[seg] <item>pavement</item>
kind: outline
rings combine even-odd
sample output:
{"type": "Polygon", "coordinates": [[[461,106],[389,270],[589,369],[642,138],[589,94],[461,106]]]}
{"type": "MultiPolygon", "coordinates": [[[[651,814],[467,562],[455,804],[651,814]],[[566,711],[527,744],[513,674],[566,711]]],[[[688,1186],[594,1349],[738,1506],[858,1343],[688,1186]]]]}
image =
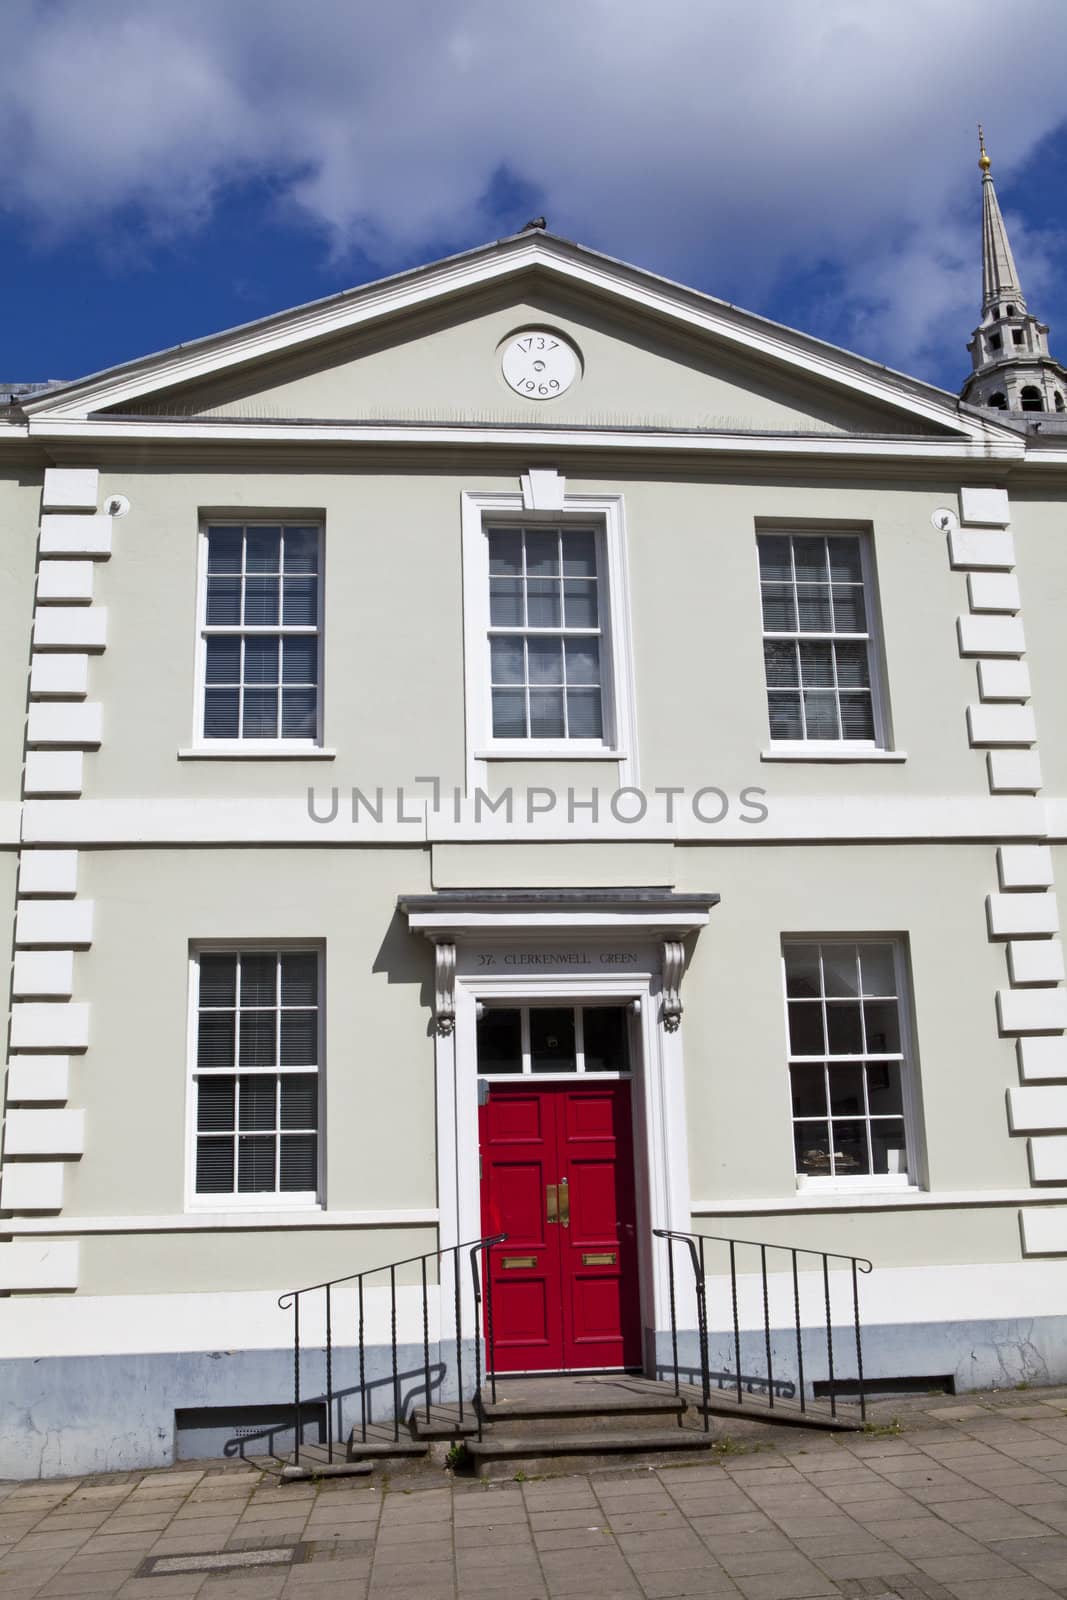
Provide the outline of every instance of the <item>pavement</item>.
{"type": "Polygon", "coordinates": [[[281,1484],[276,1477],[240,1462],[184,1463],[174,1469],[0,1484],[0,1593],[4,1600],[83,1596],[111,1600],[533,1600],[743,1596],[745,1600],[798,1600],[829,1596],[870,1597],[874,1600],[1043,1600],[1067,1596],[1067,1388],[877,1403],[868,1432],[827,1435],[729,1422],[712,1456],[696,1464],[669,1464],[485,1483],[427,1469],[398,1477],[281,1484]]]}

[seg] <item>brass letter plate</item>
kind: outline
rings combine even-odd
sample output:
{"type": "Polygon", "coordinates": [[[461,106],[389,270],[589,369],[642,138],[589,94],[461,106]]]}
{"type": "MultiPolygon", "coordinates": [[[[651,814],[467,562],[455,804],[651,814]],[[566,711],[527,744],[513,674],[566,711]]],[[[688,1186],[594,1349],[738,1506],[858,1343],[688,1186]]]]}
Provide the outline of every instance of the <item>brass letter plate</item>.
{"type": "Polygon", "coordinates": [[[536,1267],[537,1261],[536,1256],[505,1256],[502,1260],[502,1269],[528,1269],[536,1267]]]}
{"type": "Polygon", "coordinates": [[[617,1252],[594,1252],[582,1253],[582,1266],[602,1266],[615,1265],[617,1261],[617,1252]]]}

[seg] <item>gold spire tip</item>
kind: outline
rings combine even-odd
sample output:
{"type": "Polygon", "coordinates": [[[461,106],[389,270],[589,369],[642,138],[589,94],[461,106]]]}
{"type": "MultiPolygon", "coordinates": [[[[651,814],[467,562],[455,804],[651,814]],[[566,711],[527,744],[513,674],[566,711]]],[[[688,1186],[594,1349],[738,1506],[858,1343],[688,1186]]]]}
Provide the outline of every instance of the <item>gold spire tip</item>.
{"type": "Polygon", "coordinates": [[[980,150],[979,166],[983,173],[988,173],[991,166],[991,162],[984,145],[984,134],[982,125],[979,122],[978,127],[980,150]]]}

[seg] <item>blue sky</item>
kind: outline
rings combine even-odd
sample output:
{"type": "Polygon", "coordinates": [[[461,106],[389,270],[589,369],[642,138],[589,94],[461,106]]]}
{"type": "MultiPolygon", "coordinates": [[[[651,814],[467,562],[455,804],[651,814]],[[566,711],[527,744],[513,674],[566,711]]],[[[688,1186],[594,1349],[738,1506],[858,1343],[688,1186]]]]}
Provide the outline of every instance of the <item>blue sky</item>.
{"type": "Polygon", "coordinates": [[[972,0],[658,0],[450,0],[396,0],[386,9],[358,0],[80,0],[5,0],[0,9],[0,139],[7,156],[0,194],[0,245],[6,314],[0,324],[0,380],[69,378],[293,305],[506,233],[543,211],[556,231],[955,389],[967,371],[966,341],[978,317],[980,191],[974,123],[982,119],[1030,305],[1052,328],[1052,348],[1067,362],[1067,132],[1062,87],[1067,38],[1066,0],[1016,0],[1007,37],[972,0]]]}

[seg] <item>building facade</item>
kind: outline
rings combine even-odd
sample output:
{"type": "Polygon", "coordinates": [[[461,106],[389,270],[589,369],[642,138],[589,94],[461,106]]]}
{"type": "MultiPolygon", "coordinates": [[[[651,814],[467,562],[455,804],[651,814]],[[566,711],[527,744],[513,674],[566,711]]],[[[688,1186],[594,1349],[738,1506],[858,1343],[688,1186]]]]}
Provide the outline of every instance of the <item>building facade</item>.
{"type": "MultiPolygon", "coordinates": [[[[0,1220],[0,1351],[7,1406],[0,1475],[47,1475],[164,1463],[252,1432],[290,1397],[292,1316],[284,1292],[508,1232],[492,1259],[500,1369],[656,1368],[670,1321],[665,1229],[870,1259],[862,1288],[867,1376],[976,1386],[1067,1380],[1067,1014],[1055,884],[1067,868],[1067,730],[1064,720],[1067,440],[761,319],[537,230],[60,388],[15,396],[0,422],[5,694],[0,706],[0,888],[14,928],[0,1220]]],[[[454,1303],[474,1291],[431,1270],[426,1329],[412,1270],[360,1297],[372,1352],[431,1343],[447,1389],[454,1303]]],[[[794,1292],[785,1266],[773,1272],[769,1341],[793,1327],[794,1292]]],[[[708,1285],[715,1350],[732,1326],[717,1264],[708,1285]]],[[[797,1323],[823,1317],[823,1283],[802,1270],[797,1323]]],[[[745,1280],[740,1322],[764,1329],[745,1280]]],[[[839,1377],[856,1375],[843,1339],[839,1377]]]]}

